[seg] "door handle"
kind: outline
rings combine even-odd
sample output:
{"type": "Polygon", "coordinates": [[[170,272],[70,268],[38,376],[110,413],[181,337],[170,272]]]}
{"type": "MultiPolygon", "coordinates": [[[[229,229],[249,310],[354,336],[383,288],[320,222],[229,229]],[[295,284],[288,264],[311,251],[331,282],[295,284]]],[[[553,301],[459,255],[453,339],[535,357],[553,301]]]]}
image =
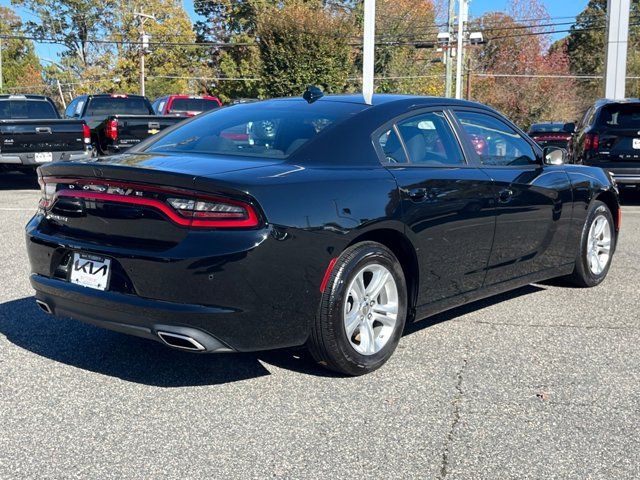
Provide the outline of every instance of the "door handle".
{"type": "Polygon", "coordinates": [[[498,197],[498,201],[501,203],[508,203],[511,199],[513,197],[514,193],[512,190],[507,188],[500,191],[499,190],[498,197]]]}
{"type": "Polygon", "coordinates": [[[427,193],[427,192],[426,188],[416,188],[408,191],[408,195],[411,200],[415,201],[419,201],[425,198],[427,193]]]}

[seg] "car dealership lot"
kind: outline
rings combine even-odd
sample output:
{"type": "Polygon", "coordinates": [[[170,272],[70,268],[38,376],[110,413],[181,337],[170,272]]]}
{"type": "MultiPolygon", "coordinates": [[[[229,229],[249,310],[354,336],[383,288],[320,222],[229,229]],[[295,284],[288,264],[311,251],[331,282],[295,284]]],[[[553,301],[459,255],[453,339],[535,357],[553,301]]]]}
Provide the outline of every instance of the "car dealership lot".
{"type": "Polygon", "coordinates": [[[631,478],[640,478],[640,264],[640,195],[628,196],[624,210],[622,235],[609,277],[600,287],[584,290],[537,284],[450,312],[410,327],[394,357],[380,371],[358,378],[340,378],[314,366],[297,352],[206,356],[171,351],[160,344],[103,330],[69,320],[58,320],[39,312],[32,298],[22,230],[40,197],[34,179],[17,174],[0,174],[0,425],[0,477],[201,477],[260,478],[264,477],[315,478],[631,478]]]}

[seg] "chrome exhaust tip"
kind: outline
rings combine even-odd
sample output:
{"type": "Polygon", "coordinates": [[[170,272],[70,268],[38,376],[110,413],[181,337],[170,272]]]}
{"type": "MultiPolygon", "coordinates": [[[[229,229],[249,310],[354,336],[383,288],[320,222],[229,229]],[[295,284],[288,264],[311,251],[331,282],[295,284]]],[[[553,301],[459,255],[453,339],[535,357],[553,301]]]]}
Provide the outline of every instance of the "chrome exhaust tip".
{"type": "Polygon", "coordinates": [[[51,309],[47,303],[41,300],[36,299],[36,303],[41,310],[48,314],[52,314],[53,313],[51,309]]]}
{"type": "Polygon", "coordinates": [[[157,334],[160,339],[166,344],[171,347],[184,350],[193,351],[199,351],[201,352],[207,350],[204,346],[196,340],[188,336],[170,332],[162,331],[158,331],[157,334]]]}

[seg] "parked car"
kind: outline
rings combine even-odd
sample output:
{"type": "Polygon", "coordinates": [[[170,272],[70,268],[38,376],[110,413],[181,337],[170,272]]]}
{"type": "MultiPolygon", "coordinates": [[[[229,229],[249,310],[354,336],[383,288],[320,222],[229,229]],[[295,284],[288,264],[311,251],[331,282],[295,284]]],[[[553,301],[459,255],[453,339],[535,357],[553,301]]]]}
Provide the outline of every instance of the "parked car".
{"type": "Polygon", "coordinates": [[[211,96],[175,95],[168,95],[155,100],[152,105],[154,112],[158,115],[167,115],[185,117],[191,117],[199,114],[222,106],[222,102],[217,97],[211,96]]]}
{"type": "Polygon", "coordinates": [[[89,129],[83,120],[62,120],[53,101],[48,97],[37,95],[0,95],[0,167],[12,169],[34,169],[41,164],[61,160],[79,160],[91,157],[89,129]]]}
{"type": "Polygon", "coordinates": [[[569,147],[569,143],[575,130],[575,123],[548,122],[550,123],[540,123],[532,124],[528,131],[528,135],[542,147],[553,146],[568,149],[569,147]]]}
{"type": "Polygon", "coordinates": [[[640,99],[612,100],[603,99],[598,101],[587,110],[579,124],[571,146],[571,158],[574,163],[600,167],[611,172],[617,184],[623,186],[640,187],[640,99]]]}
{"type": "Polygon", "coordinates": [[[166,128],[180,122],[183,118],[157,116],[154,112],[148,99],[138,95],[112,94],[99,94],[95,95],[84,95],[76,98],[68,106],[65,112],[65,117],[84,120],[91,129],[91,141],[98,153],[102,155],[119,153],[139,143],[150,135],[154,135],[166,128]]]}
{"type": "Polygon", "coordinates": [[[122,155],[91,162],[57,163],[39,168],[43,192],[39,211],[26,226],[27,245],[37,302],[44,311],[162,342],[174,348],[198,352],[251,351],[306,345],[320,365],[355,376],[375,370],[390,359],[406,323],[488,296],[558,276],[583,288],[598,285],[607,276],[621,223],[617,192],[609,175],[601,169],[563,163],[567,153],[551,146],[543,150],[501,114],[479,103],[443,98],[376,94],[371,107],[358,95],[337,95],[308,100],[292,98],[236,105],[197,116],[142,143],[122,155]],[[271,124],[270,140],[258,143],[235,141],[225,133],[259,122],[271,124]]]}

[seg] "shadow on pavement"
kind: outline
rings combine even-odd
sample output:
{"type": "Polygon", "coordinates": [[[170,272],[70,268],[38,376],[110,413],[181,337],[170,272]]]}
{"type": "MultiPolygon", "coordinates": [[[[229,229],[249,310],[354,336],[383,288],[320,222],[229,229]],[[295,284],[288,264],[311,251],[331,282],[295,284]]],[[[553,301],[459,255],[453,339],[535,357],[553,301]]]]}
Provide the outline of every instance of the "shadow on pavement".
{"type": "Polygon", "coordinates": [[[313,363],[304,353],[291,350],[282,350],[270,352],[204,355],[172,350],[156,342],[102,329],[69,319],[52,317],[41,312],[36,305],[33,296],[0,304],[0,333],[15,345],[52,360],[79,368],[137,383],[168,388],[220,384],[260,377],[271,374],[260,361],[282,368],[316,376],[333,376],[330,372],[313,363]]]}
{"type": "Polygon", "coordinates": [[[37,175],[33,172],[9,172],[0,170],[0,190],[39,190],[39,186],[37,180],[37,175]]]}
{"type": "Polygon", "coordinates": [[[528,285],[518,289],[466,304],[407,325],[405,329],[404,335],[410,335],[424,329],[482,309],[490,306],[526,295],[544,291],[544,287],[533,285],[528,285]]]}
{"type": "MultiPolygon", "coordinates": [[[[33,296],[0,304],[0,334],[5,335],[9,342],[43,357],[71,366],[141,384],[168,388],[175,387],[215,385],[271,375],[263,363],[304,374],[325,377],[340,376],[317,365],[304,350],[285,349],[266,352],[204,355],[173,350],[156,342],[110,331],[65,318],[59,318],[44,314],[36,305],[33,296]]],[[[434,325],[477,310],[508,300],[544,290],[540,287],[531,285],[513,291],[453,309],[407,326],[404,334],[409,335],[434,325]]]]}

